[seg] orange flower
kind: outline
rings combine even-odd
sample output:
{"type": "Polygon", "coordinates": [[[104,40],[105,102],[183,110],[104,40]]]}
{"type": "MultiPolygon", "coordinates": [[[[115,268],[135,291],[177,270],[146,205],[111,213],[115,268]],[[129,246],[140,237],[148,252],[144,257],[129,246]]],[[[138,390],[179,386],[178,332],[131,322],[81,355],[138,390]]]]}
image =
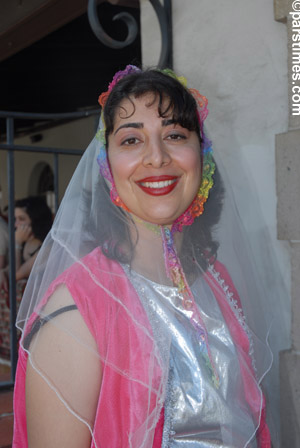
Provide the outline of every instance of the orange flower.
{"type": "Polygon", "coordinates": [[[99,96],[98,101],[101,107],[104,108],[105,104],[110,93],[111,92],[107,91],[105,92],[104,92],[99,96]]]}

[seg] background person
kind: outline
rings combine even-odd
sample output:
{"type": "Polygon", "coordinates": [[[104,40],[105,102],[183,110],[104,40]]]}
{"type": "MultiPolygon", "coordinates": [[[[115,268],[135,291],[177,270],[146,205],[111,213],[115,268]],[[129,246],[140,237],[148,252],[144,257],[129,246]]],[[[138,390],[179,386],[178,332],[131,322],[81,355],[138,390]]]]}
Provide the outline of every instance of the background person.
{"type": "Polygon", "coordinates": [[[9,244],[8,231],[8,227],[7,222],[4,217],[0,211],[0,269],[1,269],[5,268],[8,263],[8,252],[9,244]]]}
{"type": "MultiPolygon", "coordinates": [[[[52,224],[52,214],[43,197],[29,197],[15,201],[15,225],[16,275],[16,281],[28,278],[42,243],[50,229],[52,224]]],[[[2,287],[8,293],[8,265],[6,268],[2,270],[2,287]]]]}
{"type": "Polygon", "coordinates": [[[5,268],[6,268],[8,264],[8,260],[9,242],[8,227],[7,222],[4,216],[0,213],[0,292],[2,289],[5,294],[6,294],[8,289],[7,278],[5,272],[5,268]]]}
{"type": "Polygon", "coordinates": [[[16,279],[17,281],[24,278],[28,278],[39,250],[46,236],[50,230],[52,223],[52,213],[44,198],[36,196],[38,197],[30,197],[18,200],[15,203],[15,236],[16,258],[16,279]]]}

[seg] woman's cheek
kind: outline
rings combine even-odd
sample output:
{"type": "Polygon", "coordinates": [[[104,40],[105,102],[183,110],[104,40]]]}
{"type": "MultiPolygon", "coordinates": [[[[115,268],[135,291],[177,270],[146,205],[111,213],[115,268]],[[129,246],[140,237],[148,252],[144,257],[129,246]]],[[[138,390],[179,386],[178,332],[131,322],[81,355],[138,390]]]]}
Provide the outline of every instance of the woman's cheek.
{"type": "Polygon", "coordinates": [[[134,150],[126,152],[116,155],[112,154],[109,158],[110,165],[115,182],[117,183],[118,179],[123,180],[128,179],[135,170],[139,164],[138,156],[134,150]]]}

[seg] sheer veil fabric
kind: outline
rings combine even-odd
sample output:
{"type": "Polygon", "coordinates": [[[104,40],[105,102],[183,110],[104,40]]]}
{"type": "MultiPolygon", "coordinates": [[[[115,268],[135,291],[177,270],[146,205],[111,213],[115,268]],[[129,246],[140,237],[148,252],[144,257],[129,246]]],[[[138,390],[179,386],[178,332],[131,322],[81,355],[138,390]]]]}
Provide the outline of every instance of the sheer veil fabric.
{"type": "MultiPolygon", "coordinates": [[[[166,273],[166,252],[160,231],[154,231],[126,210],[112,204],[108,182],[99,172],[97,161],[102,143],[96,135],[85,152],[70,182],[50,232],[40,251],[26,288],[17,319],[17,326],[22,332],[15,394],[22,394],[20,382],[21,372],[29,363],[55,393],[66,408],[90,429],[92,447],[131,447],[135,448],[163,446],[162,429],[168,393],[174,333],[161,329],[157,317],[153,317],[141,297],[147,282],[174,290],[174,284],[166,273]],[[132,259],[122,261],[122,250],[116,247],[119,260],[107,256],[107,243],[109,232],[127,239],[129,231],[134,246],[132,259]],[[57,333],[76,355],[72,366],[59,356],[53,361],[51,342],[45,350],[48,332],[57,333]],[[84,378],[76,379],[76,364],[85,362],[84,378]],[[86,398],[93,392],[90,406],[86,406],[86,398]],[[142,286],[136,287],[136,277],[142,286]]],[[[246,425],[236,437],[233,419],[220,420],[218,424],[223,446],[233,446],[234,441],[240,440],[240,447],[270,447],[267,430],[263,422],[266,414],[274,448],[280,445],[276,431],[278,412],[278,351],[288,347],[286,316],[288,298],[278,270],[272,259],[258,272],[255,264],[262,250],[265,259],[265,242],[257,244],[255,253],[243,226],[231,191],[230,182],[222,166],[222,152],[213,156],[218,169],[203,214],[194,220],[205,224],[205,213],[220,208],[221,218],[213,227],[213,238],[218,244],[217,254],[199,253],[198,232],[189,231],[188,240],[185,235],[195,224],[174,233],[173,238],[185,277],[196,302],[184,310],[188,319],[194,308],[199,320],[192,328],[197,332],[212,316],[202,303],[210,303],[213,297],[229,331],[231,342],[226,349],[216,350],[213,340],[215,328],[206,327],[208,353],[211,361],[202,377],[217,394],[222,394],[226,384],[236,384],[237,391],[231,386],[226,388],[226,398],[234,416],[240,409],[253,425],[246,425]],[[222,368],[222,357],[227,348],[238,361],[239,369],[229,377],[222,368]],[[219,186],[224,193],[218,193],[219,186]]],[[[162,319],[170,325],[176,317],[172,310],[162,319]]],[[[251,235],[251,239],[261,238],[261,235],[251,235]]]]}

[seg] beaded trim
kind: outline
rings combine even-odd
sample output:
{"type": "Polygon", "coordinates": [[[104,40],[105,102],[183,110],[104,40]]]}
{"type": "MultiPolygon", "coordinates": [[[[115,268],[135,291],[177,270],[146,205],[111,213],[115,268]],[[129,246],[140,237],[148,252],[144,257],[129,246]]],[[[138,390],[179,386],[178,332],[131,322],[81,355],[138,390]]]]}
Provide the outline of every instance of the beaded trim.
{"type": "Polygon", "coordinates": [[[252,362],[252,366],[255,372],[257,372],[256,363],[254,357],[254,347],[253,340],[250,329],[247,324],[245,316],[242,309],[239,306],[238,301],[234,298],[234,294],[221,276],[221,274],[215,269],[214,265],[209,265],[208,270],[213,277],[217,282],[223,291],[227,301],[235,315],[238,321],[247,335],[249,340],[249,351],[248,353],[250,357],[252,362]]]}
{"type": "Polygon", "coordinates": [[[169,373],[166,391],[166,396],[164,404],[164,424],[163,431],[161,448],[170,448],[170,444],[172,436],[176,435],[176,433],[173,429],[173,425],[172,425],[175,401],[173,379],[174,373],[173,368],[171,365],[172,362],[170,358],[170,364],[169,373]]]}

